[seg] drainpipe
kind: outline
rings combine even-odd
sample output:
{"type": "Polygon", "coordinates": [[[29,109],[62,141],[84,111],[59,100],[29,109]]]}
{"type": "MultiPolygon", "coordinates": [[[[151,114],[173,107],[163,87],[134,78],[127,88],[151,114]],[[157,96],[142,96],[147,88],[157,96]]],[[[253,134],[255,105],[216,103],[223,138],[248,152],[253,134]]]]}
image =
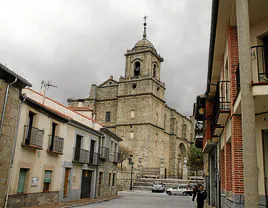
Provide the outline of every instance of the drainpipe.
{"type": "Polygon", "coordinates": [[[26,98],[27,97],[22,95],[23,98],[22,99],[20,102],[18,109],[18,114],[15,133],[14,138],[14,142],[12,150],[12,156],[9,167],[11,168],[9,168],[8,179],[8,184],[5,195],[5,199],[4,208],[7,208],[8,199],[8,195],[11,183],[12,170],[14,162],[15,151],[17,140],[18,130],[20,118],[20,114],[22,103],[24,103],[26,99],[26,98]]]}
{"type": "Polygon", "coordinates": [[[4,101],[4,105],[3,107],[1,120],[0,127],[0,137],[1,139],[2,131],[3,127],[4,119],[6,108],[8,97],[10,86],[16,83],[17,81],[17,76],[14,81],[14,82],[11,83],[7,85],[6,90],[5,98],[4,101]]]}

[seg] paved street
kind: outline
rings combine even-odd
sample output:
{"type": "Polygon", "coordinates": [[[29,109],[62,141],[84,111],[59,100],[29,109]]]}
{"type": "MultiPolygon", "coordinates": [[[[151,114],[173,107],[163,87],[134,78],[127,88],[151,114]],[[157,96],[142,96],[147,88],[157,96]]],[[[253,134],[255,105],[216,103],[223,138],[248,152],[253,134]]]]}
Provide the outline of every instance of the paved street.
{"type": "Polygon", "coordinates": [[[86,206],[81,206],[78,208],[191,208],[195,207],[193,202],[191,201],[191,197],[189,196],[170,196],[164,193],[152,193],[148,191],[137,191],[133,192],[119,192],[120,195],[124,196],[124,197],[101,203],[88,205],[86,206]]]}

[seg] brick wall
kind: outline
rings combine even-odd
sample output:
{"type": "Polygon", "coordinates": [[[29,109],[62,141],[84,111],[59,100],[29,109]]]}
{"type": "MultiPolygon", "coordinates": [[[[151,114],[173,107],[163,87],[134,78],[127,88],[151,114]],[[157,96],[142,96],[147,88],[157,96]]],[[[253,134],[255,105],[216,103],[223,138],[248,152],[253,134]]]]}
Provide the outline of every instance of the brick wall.
{"type": "Polygon", "coordinates": [[[210,118],[213,112],[213,105],[212,101],[206,100],[206,118],[204,127],[205,126],[206,126],[206,130],[205,135],[203,142],[203,148],[205,144],[206,144],[207,140],[212,138],[211,131],[211,120],[210,118]]]}
{"type": "Polygon", "coordinates": [[[225,148],[225,190],[228,191],[232,191],[232,158],[231,149],[231,145],[230,143],[226,143],[225,148]]]}
{"type": "MultiPolygon", "coordinates": [[[[0,143],[0,206],[1,208],[4,202],[5,191],[7,186],[8,179],[8,175],[10,164],[12,154],[12,150],[14,141],[15,132],[17,121],[19,101],[19,95],[20,91],[17,87],[11,86],[9,92],[8,101],[7,103],[5,116],[3,125],[2,134],[3,135],[0,135],[1,142],[0,143]]],[[[7,83],[4,80],[0,80],[0,107],[1,117],[4,103],[4,99],[6,90],[7,83]]]]}
{"type": "MultiPolygon", "coordinates": [[[[238,57],[238,48],[237,31],[237,27],[228,27],[228,45],[229,63],[230,81],[231,101],[232,105],[231,106],[231,120],[232,126],[231,130],[232,134],[231,141],[231,149],[229,145],[228,147],[231,151],[231,155],[232,165],[231,169],[233,174],[230,176],[232,184],[232,192],[235,194],[244,194],[243,167],[243,159],[242,136],[242,129],[241,116],[233,114],[233,105],[237,97],[236,74],[237,67],[239,62],[238,57]]],[[[231,188],[229,184],[229,189],[231,188]]]]}
{"type": "Polygon", "coordinates": [[[224,148],[223,150],[221,150],[220,154],[220,158],[221,162],[220,165],[221,165],[220,169],[221,179],[221,187],[224,191],[225,189],[225,165],[224,154],[225,156],[224,152],[224,148]]]}

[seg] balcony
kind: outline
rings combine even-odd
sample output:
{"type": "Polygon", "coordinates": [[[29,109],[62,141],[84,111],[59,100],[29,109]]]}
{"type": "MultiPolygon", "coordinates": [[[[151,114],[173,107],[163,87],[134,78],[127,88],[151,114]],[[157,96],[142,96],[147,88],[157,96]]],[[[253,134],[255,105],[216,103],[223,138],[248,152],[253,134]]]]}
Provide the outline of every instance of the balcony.
{"type": "Polygon", "coordinates": [[[42,149],[44,134],[44,130],[41,130],[37,128],[31,126],[25,125],[24,128],[24,136],[22,145],[26,147],[28,147],[34,149],[42,149]]]}
{"type": "Polygon", "coordinates": [[[113,162],[115,163],[119,163],[119,158],[120,160],[119,153],[115,152],[114,152],[113,162]]]}
{"type": "Polygon", "coordinates": [[[78,148],[74,148],[74,156],[73,161],[79,163],[88,164],[89,162],[89,158],[90,152],[87,150],[82,149],[78,148]]]}
{"type": "Polygon", "coordinates": [[[109,160],[109,148],[103,147],[101,147],[100,150],[100,159],[103,159],[107,161],[109,160]]]}
{"type": "Polygon", "coordinates": [[[229,99],[230,87],[230,81],[219,81],[217,85],[216,98],[214,104],[214,108],[212,118],[212,131],[213,129],[212,135],[217,137],[218,136],[221,134],[227,120],[229,116],[230,112],[230,103],[229,99]]]}
{"type": "Polygon", "coordinates": [[[85,164],[94,165],[99,165],[100,161],[99,160],[99,154],[94,152],[91,153],[90,151],[78,148],[74,148],[74,155],[73,162],[85,164]]]}
{"type": "Polygon", "coordinates": [[[50,135],[49,138],[49,143],[50,145],[48,149],[48,152],[51,153],[62,155],[63,154],[64,140],[63,138],[56,136],[50,135]]]}
{"type": "Polygon", "coordinates": [[[89,163],[87,164],[94,165],[99,165],[100,163],[100,159],[99,161],[100,156],[99,153],[92,152],[92,154],[90,151],[89,156],[89,163]]]}
{"type": "MultiPolygon", "coordinates": [[[[258,83],[267,83],[268,81],[268,45],[264,45],[260,46],[255,46],[251,47],[251,53],[252,65],[253,69],[257,69],[257,77],[258,83]]],[[[256,82],[256,77],[254,80],[255,84],[256,82]]]]}

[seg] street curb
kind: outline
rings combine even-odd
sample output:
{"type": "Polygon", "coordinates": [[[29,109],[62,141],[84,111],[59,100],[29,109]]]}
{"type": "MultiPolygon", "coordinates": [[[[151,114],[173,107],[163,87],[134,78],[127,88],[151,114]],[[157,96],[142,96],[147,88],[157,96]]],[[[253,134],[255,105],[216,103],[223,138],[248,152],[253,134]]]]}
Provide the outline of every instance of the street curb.
{"type": "Polygon", "coordinates": [[[125,196],[119,195],[117,196],[112,198],[106,199],[101,200],[92,202],[88,202],[81,204],[68,205],[63,207],[64,208],[69,208],[82,206],[91,204],[95,204],[104,202],[120,198],[124,197],[125,196]]]}

